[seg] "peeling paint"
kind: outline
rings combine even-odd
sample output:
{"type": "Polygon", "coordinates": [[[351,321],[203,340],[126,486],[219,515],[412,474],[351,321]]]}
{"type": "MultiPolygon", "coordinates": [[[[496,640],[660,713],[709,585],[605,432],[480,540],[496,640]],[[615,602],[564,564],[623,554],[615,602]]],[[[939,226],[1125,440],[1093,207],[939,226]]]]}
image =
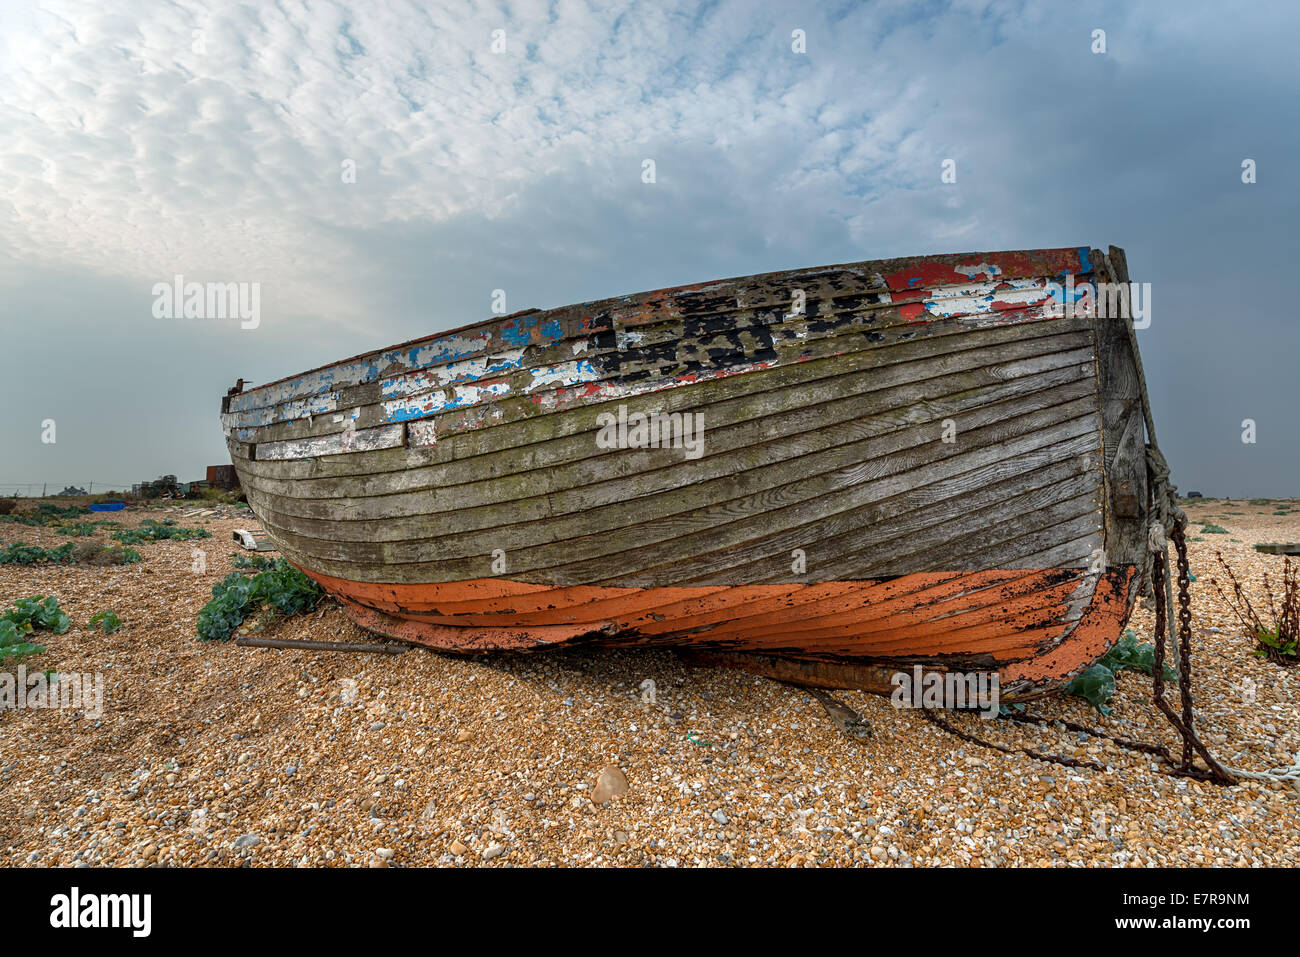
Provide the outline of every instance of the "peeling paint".
{"type": "Polygon", "coordinates": [[[417,398],[390,401],[381,403],[385,422],[401,422],[482,402],[489,398],[498,398],[510,394],[510,386],[506,383],[494,383],[482,386],[456,386],[442,392],[431,393],[417,398]]]}
{"type": "Polygon", "coordinates": [[[472,358],[386,380],[381,383],[381,396],[387,399],[416,394],[449,385],[472,383],[484,377],[520,368],[524,354],[523,348],[497,355],[472,358]]]}

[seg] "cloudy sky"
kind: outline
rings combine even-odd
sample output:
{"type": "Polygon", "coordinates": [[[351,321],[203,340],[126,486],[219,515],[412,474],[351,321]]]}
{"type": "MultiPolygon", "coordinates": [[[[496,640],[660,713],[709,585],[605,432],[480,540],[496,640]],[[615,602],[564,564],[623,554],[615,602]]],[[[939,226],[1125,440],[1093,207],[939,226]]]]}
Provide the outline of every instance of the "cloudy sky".
{"type": "Polygon", "coordinates": [[[559,0],[549,3],[260,2],[0,0],[0,491],[19,483],[119,486],[169,472],[190,480],[227,458],[217,418],[219,398],[238,376],[256,383],[490,315],[492,290],[505,289],[510,312],[759,271],[910,254],[1106,244],[1125,246],[1134,279],[1153,283],[1152,327],[1140,333],[1160,438],[1181,489],[1220,495],[1300,495],[1300,322],[1291,288],[1300,256],[1298,4],[980,2],[609,4],[559,0]],[[188,280],[260,283],[260,324],[155,317],[153,286],[181,274],[188,280]],[[943,160],[956,161],[956,183],[940,182],[943,160]],[[1257,183],[1242,183],[1243,160],[1255,160],[1257,183]],[[1242,420],[1255,420],[1256,443],[1242,443],[1242,420]],[[53,419],[57,441],[42,443],[42,422],[53,419]],[[655,161],[655,183],[641,181],[644,160],[655,161]]]}

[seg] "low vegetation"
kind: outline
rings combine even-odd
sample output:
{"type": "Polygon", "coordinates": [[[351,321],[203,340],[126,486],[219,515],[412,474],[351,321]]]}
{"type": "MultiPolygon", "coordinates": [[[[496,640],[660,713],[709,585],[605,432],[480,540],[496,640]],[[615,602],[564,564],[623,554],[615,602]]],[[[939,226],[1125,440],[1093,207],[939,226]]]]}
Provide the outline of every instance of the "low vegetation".
{"type": "Polygon", "coordinates": [[[79,521],[63,525],[56,530],[58,534],[68,536],[77,536],[84,537],[93,535],[99,526],[110,523],[104,522],[79,521]]]}
{"type": "Polygon", "coordinates": [[[246,555],[239,553],[231,553],[232,562],[234,567],[241,570],[252,569],[256,571],[264,571],[273,567],[274,560],[258,554],[246,555]]]}
{"type": "Polygon", "coordinates": [[[113,633],[123,627],[124,621],[112,610],[104,610],[92,616],[89,622],[89,627],[96,628],[105,633],[113,633]]]}
{"type": "Polygon", "coordinates": [[[131,545],[143,544],[163,540],[186,540],[212,538],[211,532],[202,528],[187,528],[179,526],[174,520],[166,519],[159,521],[151,519],[144,519],[138,528],[124,528],[113,532],[111,537],[122,544],[131,545]]]}
{"type": "Polygon", "coordinates": [[[0,522],[41,527],[51,527],[60,525],[66,519],[75,519],[90,513],[89,509],[82,506],[62,507],[40,502],[33,513],[19,513],[12,504],[7,510],[0,510],[0,522]]]}
{"type": "Polygon", "coordinates": [[[94,566],[106,566],[139,563],[142,559],[141,553],[129,547],[125,547],[114,543],[86,542],[78,546],[75,555],[76,563],[94,566]]]}
{"type": "Polygon", "coordinates": [[[75,545],[70,542],[51,549],[20,542],[15,542],[0,550],[0,564],[32,565],[46,563],[71,563],[74,559],[75,545]]]}
{"type": "Polygon", "coordinates": [[[1263,577],[1263,589],[1267,598],[1267,607],[1257,610],[1234,573],[1217,551],[1216,558],[1230,582],[1227,590],[1214,578],[1211,582],[1250,637],[1256,640],[1255,655],[1283,665],[1293,665],[1300,661],[1297,650],[1300,645],[1300,576],[1289,558],[1284,561],[1280,589],[1277,594],[1267,572],[1263,577]]]}
{"type": "MultiPolygon", "coordinates": [[[[1103,714],[1110,714],[1112,710],[1109,705],[1115,690],[1115,674],[1121,670],[1135,670],[1150,676],[1154,674],[1154,645],[1150,643],[1139,643],[1132,629],[1126,629],[1114,647],[1096,663],[1079,675],[1063,688],[1063,693],[1083,698],[1088,701],[1103,714]]],[[[1176,674],[1167,664],[1164,669],[1165,680],[1176,679],[1176,674]]]]}
{"type": "Polygon", "coordinates": [[[71,626],[71,620],[59,607],[56,597],[39,595],[31,598],[20,599],[8,610],[0,614],[0,661],[23,659],[45,651],[45,647],[30,641],[28,636],[37,631],[47,631],[56,635],[64,634],[71,626]]]}
{"type": "Polygon", "coordinates": [[[229,640],[247,617],[263,610],[284,615],[299,614],[312,610],[322,598],[323,592],[311,579],[283,559],[276,559],[268,564],[267,569],[251,577],[234,570],[212,588],[213,599],[198,614],[197,631],[200,641],[229,640]]]}

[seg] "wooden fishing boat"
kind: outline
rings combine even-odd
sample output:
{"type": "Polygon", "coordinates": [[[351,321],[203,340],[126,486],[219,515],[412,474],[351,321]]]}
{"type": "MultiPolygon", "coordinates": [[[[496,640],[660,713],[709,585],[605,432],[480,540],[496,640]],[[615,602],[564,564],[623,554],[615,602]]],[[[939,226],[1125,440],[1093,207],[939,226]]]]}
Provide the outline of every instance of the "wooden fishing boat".
{"type": "Polygon", "coordinates": [[[997,672],[1004,701],[1050,691],[1097,659],[1117,640],[1132,608],[1144,559],[1147,502],[1140,372],[1125,321],[1062,312],[1052,283],[1128,282],[1122,251],[1076,247],[860,262],[709,282],[493,319],[366,354],[224,397],[222,420],[238,479],[264,529],[285,556],[324,587],[359,625],[381,634],[451,652],[540,649],[576,644],[688,647],[703,657],[810,684],[888,692],[897,671],[997,672]]]}

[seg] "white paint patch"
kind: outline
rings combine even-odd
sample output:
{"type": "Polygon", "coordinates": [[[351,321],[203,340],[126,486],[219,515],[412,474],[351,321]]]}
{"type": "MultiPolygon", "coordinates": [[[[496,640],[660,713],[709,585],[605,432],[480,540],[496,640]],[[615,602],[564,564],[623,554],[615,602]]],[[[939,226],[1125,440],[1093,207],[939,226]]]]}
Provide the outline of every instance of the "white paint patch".
{"type": "Polygon", "coordinates": [[[454,362],[386,380],[381,385],[381,395],[385,398],[413,395],[452,384],[470,382],[484,377],[517,369],[521,366],[524,350],[518,349],[495,355],[478,357],[454,362]]]}
{"type": "Polygon", "coordinates": [[[1051,298],[1044,281],[1039,279],[1017,279],[1007,281],[960,284],[927,291],[927,297],[923,303],[930,314],[944,318],[995,312],[994,303],[1018,306],[1032,306],[1046,301],[1051,298]]]}
{"type": "Polygon", "coordinates": [[[408,443],[411,447],[435,445],[438,441],[437,428],[437,419],[429,418],[409,422],[407,431],[408,443]]]}
{"type": "Polygon", "coordinates": [[[615,330],[616,340],[616,345],[619,350],[624,350],[630,345],[636,345],[642,343],[646,337],[644,332],[636,330],[627,330],[619,328],[615,330]]]}
{"type": "Polygon", "coordinates": [[[413,398],[389,401],[381,403],[385,421],[401,421],[418,418],[457,408],[461,408],[508,395],[511,391],[508,383],[493,383],[483,386],[455,386],[449,395],[440,391],[413,398]]]}
{"type": "Polygon", "coordinates": [[[268,461],[281,461],[397,447],[404,443],[404,428],[401,423],[359,431],[347,431],[309,438],[260,443],[256,447],[256,459],[268,461]]]}
{"type": "Polygon", "coordinates": [[[983,274],[990,279],[997,277],[1002,273],[1002,269],[995,264],[985,263],[961,265],[953,267],[955,271],[963,273],[972,279],[977,275],[983,274]]]}
{"type": "Polygon", "coordinates": [[[532,380],[525,389],[527,393],[549,386],[570,386],[600,380],[600,375],[589,360],[577,360],[546,367],[540,367],[532,370],[532,380]]]}

